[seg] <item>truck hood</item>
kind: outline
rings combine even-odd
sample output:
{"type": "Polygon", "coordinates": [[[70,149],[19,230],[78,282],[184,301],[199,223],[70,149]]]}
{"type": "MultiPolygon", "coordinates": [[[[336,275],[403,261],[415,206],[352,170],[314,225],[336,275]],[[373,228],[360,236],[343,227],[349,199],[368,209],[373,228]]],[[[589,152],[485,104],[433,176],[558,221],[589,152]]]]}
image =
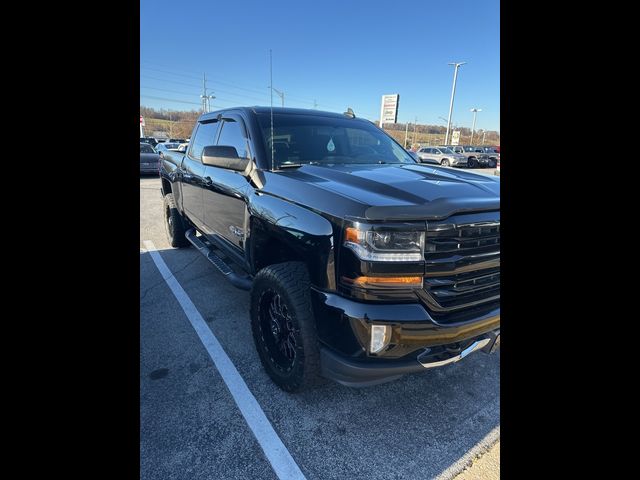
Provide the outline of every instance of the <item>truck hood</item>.
{"type": "Polygon", "coordinates": [[[339,217],[354,217],[369,220],[418,220],[441,219],[457,213],[496,210],[500,209],[500,184],[498,179],[465,171],[420,164],[374,164],[370,165],[353,165],[331,166],[304,165],[297,169],[268,173],[264,191],[317,211],[324,212],[339,217]]]}

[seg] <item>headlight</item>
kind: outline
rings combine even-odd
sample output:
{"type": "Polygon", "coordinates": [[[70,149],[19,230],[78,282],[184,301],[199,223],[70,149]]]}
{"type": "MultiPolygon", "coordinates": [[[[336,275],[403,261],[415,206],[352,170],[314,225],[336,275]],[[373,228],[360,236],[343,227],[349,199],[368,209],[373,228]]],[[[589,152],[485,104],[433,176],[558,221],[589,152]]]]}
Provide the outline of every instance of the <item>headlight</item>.
{"type": "Polygon", "coordinates": [[[352,227],[348,227],[345,231],[345,235],[344,246],[353,250],[361,260],[370,261],[405,262],[418,262],[423,260],[424,244],[425,233],[421,231],[380,231],[364,230],[352,227]]]}

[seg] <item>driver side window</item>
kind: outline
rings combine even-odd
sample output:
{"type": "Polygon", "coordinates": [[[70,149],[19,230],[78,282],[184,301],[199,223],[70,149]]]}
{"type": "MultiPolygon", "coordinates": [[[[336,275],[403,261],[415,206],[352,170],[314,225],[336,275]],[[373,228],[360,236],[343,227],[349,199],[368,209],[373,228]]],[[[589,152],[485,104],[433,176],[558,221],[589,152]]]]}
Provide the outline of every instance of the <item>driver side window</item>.
{"type": "Polygon", "coordinates": [[[249,158],[248,144],[239,122],[231,118],[225,118],[221,127],[221,131],[217,145],[224,146],[231,146],[236,148],[239,158],[249,158]]]}
{"type": "Polygon", "coordinates": [[[202,153],[205,146],[213,145],[214,144],[219,122],[215,121],[199,124],[195,136],[190,143],[189,156],[202,162],[202,153]]]}

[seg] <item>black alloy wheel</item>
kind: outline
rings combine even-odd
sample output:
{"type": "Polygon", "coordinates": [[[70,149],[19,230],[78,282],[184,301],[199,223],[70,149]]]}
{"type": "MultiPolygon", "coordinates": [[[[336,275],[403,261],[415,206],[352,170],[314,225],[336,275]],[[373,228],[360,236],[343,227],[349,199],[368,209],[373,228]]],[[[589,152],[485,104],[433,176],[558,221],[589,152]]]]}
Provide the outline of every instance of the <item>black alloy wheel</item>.
{"type": "Polygon", "coordinates": [[[269,289],[262,292],[258,304],[258,312],[260,331],[262,338],[270,357],[273,367],[284,373],[290,372],[295,362],[296,356],[296,347],[298,342],[296,338],[298,332],[294,325],[291,313],[279,294],[273,290],[269,289]]]}

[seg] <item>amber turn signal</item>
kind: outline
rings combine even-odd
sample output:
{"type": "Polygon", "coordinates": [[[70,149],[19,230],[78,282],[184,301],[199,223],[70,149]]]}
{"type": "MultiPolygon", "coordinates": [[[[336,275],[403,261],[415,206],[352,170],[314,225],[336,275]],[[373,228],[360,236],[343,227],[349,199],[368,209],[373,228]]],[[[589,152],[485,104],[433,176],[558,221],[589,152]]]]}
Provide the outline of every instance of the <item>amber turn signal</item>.
{"type": "Polygon", "coordinates": [[[423,278],[420,276],[385,277],[384,277],[360,276],[354,279],[346,277],[342,277],[342,280],[346,283],[364,287],[366,286],[387,287],[422,287],[423,278]]]}
{"type": "Polygon", "coordinates": [[[344,242],[349,242],[358,243],[359,239],[358,235],[359,231],[355,228],[351,227],[347,227],[345,231],[345,237],[344,242]]]}

